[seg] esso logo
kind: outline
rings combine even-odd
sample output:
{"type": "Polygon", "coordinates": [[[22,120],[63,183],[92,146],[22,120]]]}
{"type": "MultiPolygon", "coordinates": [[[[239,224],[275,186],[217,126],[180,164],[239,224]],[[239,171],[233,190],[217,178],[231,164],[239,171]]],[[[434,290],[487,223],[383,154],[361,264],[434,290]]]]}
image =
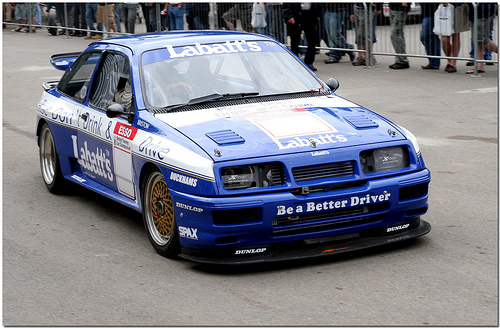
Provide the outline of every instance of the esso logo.
{"type": "Polygon", "coordinates": [[[114,130],[114,134],[130,140],[133,140],[137,132],[137,129],[131,126],[126,125],[121,123],[117,123],[114,130]]]}

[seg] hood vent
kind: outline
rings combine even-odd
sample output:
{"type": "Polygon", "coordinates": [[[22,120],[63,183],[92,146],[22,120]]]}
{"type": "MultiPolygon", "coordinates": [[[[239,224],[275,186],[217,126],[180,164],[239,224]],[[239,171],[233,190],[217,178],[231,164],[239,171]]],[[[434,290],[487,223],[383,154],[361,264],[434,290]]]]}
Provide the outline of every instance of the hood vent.
{"type": "Polygon", "coordinates": [[[219,145],[222,145],[238,143],[243,143],[245,140],[239,135],[231,130],[227,129],[229,130],[223,130],[211,132],[206,134],[206,136],[215,142],[219,145]]]}
{"type": "Polygon", "coordinates": [[[379,125],[375,122],[369,118],[363,115],[352,115],[348,116],[344,116],[343,118],[349,123],[353,126],[358,129],[375,128],[377,128],[379,125]]]}

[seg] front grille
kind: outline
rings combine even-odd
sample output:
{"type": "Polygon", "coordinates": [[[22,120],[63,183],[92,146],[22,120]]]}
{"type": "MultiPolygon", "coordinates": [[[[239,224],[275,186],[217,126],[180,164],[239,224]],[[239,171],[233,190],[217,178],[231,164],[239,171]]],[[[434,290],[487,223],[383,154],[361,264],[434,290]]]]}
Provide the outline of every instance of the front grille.
{"type": "Polygon", "coordinates": [[[314,232],[340,228],[348,226],[350,227],[358,225],[380,221],[384,218],[384,215],[374,215],[376,216],[371,216],[344,220],[332,222],[320,223],[303,227],[293,227],[276,230],[271,233],[272,236],[284,236],[302,233],[314,232]]]}
{"type": "Polygon", "coordinates": [[[347,161],[343,162],[331,163],[308,166],[296,167],[292,169],[293,176],[296,182],[302,182],[320,179],[328,178],[332,178],[352,176],[354,173],[355,161],[347,161]]]}
{"type": "Polygon", "coordinates": [[[273,219],[272,225],[277,228],[271,234],[274,236],[279,236],[316,231],[318,231],[357,225],[362,224],[379,221],[385,216],[376,213],[382,211],[387,210],[390,206],[390,202],[385,202],[383,203],[345,209],[305,215],[299,215],[287,217],[280,217],[273,219]],[[332,222],[323,222],[326,220],[330,220],[332,219],[342,219],[332,222]],[[365,216],[354,218],[347,218],[345,217],[359,216],[364,214],[365,216]],[[304,225],[304,223],[310,223],[310,225],[304,225]]]}

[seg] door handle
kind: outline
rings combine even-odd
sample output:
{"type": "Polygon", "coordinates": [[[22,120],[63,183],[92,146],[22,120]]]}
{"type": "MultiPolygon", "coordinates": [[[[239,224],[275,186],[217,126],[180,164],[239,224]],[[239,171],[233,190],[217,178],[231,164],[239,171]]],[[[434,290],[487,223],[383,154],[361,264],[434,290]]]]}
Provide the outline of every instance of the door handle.
{"type": "Polygon", "coordinates": [[[87,113],[83,113],[82,115],[81,113],[81,118],[85,121],[87,121],[88,117],[88,114],[87,113]]]}

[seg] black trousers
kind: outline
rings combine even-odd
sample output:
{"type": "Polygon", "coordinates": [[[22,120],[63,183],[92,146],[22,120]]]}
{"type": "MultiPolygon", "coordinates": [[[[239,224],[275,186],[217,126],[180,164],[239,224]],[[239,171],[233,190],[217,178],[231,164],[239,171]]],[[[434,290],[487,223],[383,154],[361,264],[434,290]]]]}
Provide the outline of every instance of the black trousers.
{"type": "Polygon", "coordinates": [[[301,11],[301,18],[299,23],[291,24],[287,22],[287,27],[288,33],[291,39],[291,50],[294,54],[298,55],[299,51],[299,44],[302,31],[304,31],[305,36],[307,43],[307,50],[305,55],[304,62],[308,65],[314,64],[315,56],[315,47],[317,40],[317,35],[316,31],[317,25],[317,18],[308,11],[301,11]]]}

